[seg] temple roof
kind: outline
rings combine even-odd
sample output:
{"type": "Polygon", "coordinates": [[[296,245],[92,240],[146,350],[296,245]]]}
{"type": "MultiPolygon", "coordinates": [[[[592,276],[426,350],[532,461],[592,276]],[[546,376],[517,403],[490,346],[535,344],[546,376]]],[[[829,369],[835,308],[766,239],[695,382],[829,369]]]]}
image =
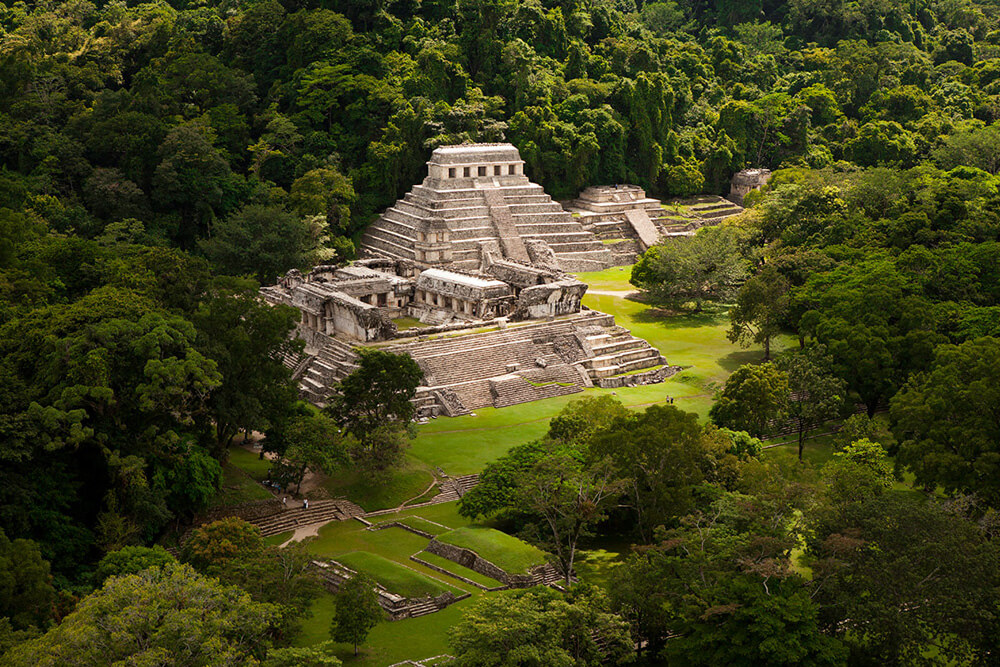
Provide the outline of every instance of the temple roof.
{"type": "Polygon", "coordinates": [[[444,165],[461,164],[479,164],[485,162],[522,162],[516,147],[509,143],[495,143],[493,144],[467,144],[444,146],[439,147],[433,151],[430,159],[431,163],[444,165]]]}

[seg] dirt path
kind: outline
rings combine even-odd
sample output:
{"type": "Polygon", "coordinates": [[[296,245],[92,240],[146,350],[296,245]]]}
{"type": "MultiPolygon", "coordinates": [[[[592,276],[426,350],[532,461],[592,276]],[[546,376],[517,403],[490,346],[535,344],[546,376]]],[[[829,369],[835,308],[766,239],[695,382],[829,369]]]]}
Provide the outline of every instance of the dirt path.
{"type": "Polygon", "coordinates": [[[640,294],[640,292],[636,290],[630,290],[626,291],[622,290],[602,290],[588,289],[587,294],[594,295],[616,297],[626,299],[640,294]]]}

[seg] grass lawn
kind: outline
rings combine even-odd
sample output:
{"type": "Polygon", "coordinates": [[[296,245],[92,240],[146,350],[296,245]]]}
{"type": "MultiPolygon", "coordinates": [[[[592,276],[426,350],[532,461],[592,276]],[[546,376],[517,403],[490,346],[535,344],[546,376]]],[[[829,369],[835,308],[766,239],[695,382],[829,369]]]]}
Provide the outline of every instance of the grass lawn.
{"type": "Polygon", "coordinates": [[[338,562],[356,571],[366,573],[387,590],[395,594],[411,598],[440,595],[445,592],[461,593],[462,592],[439,581],[396,562],[375,554],[363,551],[355,551],[336,557],[338,562]]]}
{"type": "Polygon", "coordinates": [[[248,475],[244,470],[230,462],[223,466],[223,479],[219,490],[212,498],[209,504],[210,508],[225,507],[258,500],[265,500],[273,496],[257,481],[248,475]]]}
{"type": "Polygon", "coordinates": [[[495,580],[440,556],[436,554],[425,551],[416,556],[427,562],[440,567],[448,571],[466,578],[489,588],[503,586],[502,582],[495,580]]]}
{"type": "Polygon", "coordinates": [[[251,476],[254,480],[261,481],[267,478],[267,475],[270,468],[270,461],[266,459],[261,459],[258,453],[252,452],[240,446],[234,446],[229,448],[229,456],[228,463],[241,469],[251,476]]]}
{"type": "Polygon", "coordinates": [[[390,522],[397,522],[407,526],[434,535],[438,535],[447,532],[453,529],[425,519],[419,516],[412,516],[400,517],[393,515],[384,520],[375,522],[378,524],[390,522]]]}
{"type": "MultiPolygon", "coordinates": [[[[447,630],[460,621],[468,609],[479,597],[475,596],[454,604],[441,611],[412,619],[379,623],[371,632],[357,659],[353,655],[353,646],[338,644],[337,655],[345,664],[355,667],[383,667],[409,659],[422,659],[449,653],[447,630]]],[[[331,594],[323,594],[311,607],[312,615],[303,622],[302,632],[293,642],[299,646],[310,646],[329,639],[329,629],[334,611],[331,594]]]]}
{"type": "Polygon", "coordinates": [[[464,527],[439,536],[438,541],[472,550],[509,574],[525,573],[530,567],[546,562],[544,552],[503,532],[491,528],[477,527],[464,527]]]}
{"type": "MultiPolygon", "coordinates": [[[[332,497],[345,497],[369,511],[398,507],[404,502],[424,492],[433,483],[433,475],[429,466],[418,459],[408,455],[401,466],[393,469],[383,478],[372,479],[355,470],[347,469],[338,471],[326,479],[323,485],[332,497]]],[[[430,499],[430,494],[422,500],[430,499]]]]}
{"type": "Polygon", "coordinates": [[[294,535],[294,531],[287,531],[282,533],[268,537],[263,538],[264,544],[270,546],[279,546],[290,539],[294,535]]]}
{"type": "Polygon", "coordinates": [[[401,317],[393,320],[398,330],[400,331],[412,328],[427,326],[418,319],[410,317],[401,317]]]}

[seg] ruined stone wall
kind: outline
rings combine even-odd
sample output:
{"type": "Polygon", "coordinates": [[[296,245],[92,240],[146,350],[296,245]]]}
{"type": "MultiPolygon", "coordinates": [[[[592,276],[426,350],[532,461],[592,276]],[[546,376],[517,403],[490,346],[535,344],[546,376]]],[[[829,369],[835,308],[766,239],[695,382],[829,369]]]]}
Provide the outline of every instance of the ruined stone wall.
{"type": "Polygon", "coordinates": [[[525,288],[520,292],[513,316],[517,319],[538,319],[576,313],[580,311],[580,303],[587,289],[587,285],[574,279],[568,279],[542,285],[538,285],[525,288]]]}
{"type": "Polygon", "coordinates": [[[383,340],[394,337],[396,331],[396,327],[387,314],[383,313],[376,307],[362,303],[346,295],[338,293],[331,293],[326,303],[327,333],[339,333],[363,342],[383,340]]]}
{"type": "Polygon", "coordinates": [[[483,558],[473,551],[432,539],[425,550],[457,563],[467,568],[508,585],[512,584],[514,577],[489,561],[483,558]]]}
{"type": "Polygon", "coordinates": [[[739,172],[733,176],[731,183],[731,189],[727,199],[741,206],[744,204],[745,197],[752,191],[760,188],[767,184],[771,177],[771,171],[767,169],[748,169],[739,172]]]}

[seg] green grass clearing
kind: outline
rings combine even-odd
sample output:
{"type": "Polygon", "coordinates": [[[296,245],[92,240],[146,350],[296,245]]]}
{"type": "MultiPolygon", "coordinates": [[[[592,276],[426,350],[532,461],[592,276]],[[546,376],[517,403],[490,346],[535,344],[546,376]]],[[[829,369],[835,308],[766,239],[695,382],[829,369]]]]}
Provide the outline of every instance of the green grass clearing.
{"type": "Polygon", "coordinates": [[[295,531],[288,531],[268,537],[263,538],[264,544],[270,546],[279,546],[293,537],[295,531]]]}
{"type": "Polygon", "coordinates": [[[438,541],[471,550],[508,573],[513,574],[526,572],[532,566],[543,564],[546,560],[544,552],[503,532],[491,528],[475,527],[465,527],[438,536],[438,541]]]}
{"type": "Polygon", "coordinates": [[[394,515],[386,520],[375,522],[378,524],[392,522],[397,522],[405,525],[411,528],[425,532],[434,535],[442,534],[451,530],[450,528],[417,516],[398,517],[394,515]]]}
{"type": "MultiPolygon", "coordinates": [[[[461,621],[468,609],[479,598],[475,596],[449,606],[441,611],[412,619],[380,623],[373,629],[364,645],[358,658],[353,657],[353,647],[345,644],[337,646],[337,655],[345,664],[354,667],[382,667],[406,660],[418,660],[444,654],[450,652],[447,638],[449,629],[461,621]]],[[[329,629],[334,613],[331,594],[324,594],[310,607],[311,615],[303,621],[302,633],[293,640],[296,646],[310,646],[329,639],[329,629]]]]}
{"type": "Polygon", "coordinates": [[[239,468],[248,474],[258,482],[266,480],[271,464],[267,458],[261,459],[259,453],[251,451],[240,446],[234,446],[229,449],[229,456],[228,463],[239,468]]]}
{"type": "Polygon", "coordinates": [[[418,319],[410,317],[401,317],[393,320],[396,326],[398,331],[414,328],[427,326],[418,319]]]}
{"type": "Polygon", "coordinates": [[[442,568],[448,571],[480,584],[489,588],[500,587],[504,585],[500,582],[438,555],[430,552],[425,551],[417,554],[417,557],[427,562],[442,568]]]}
{"type": "Polygon", "coordinates": [[[367,574],[387,590],[395,594],[410,598],[416,598],[428,596],[436,596],[446,592],[460,594],[461,591],[398,563],[373,553],[362,551],[356,551],[338,556],[336,561],[354,570],[367,574]]]}
{"type": "Polygon", "coordinates": [[[216,508],[234,506],[242,503],[269,499],[273,495],[244,470],[230,462],[224,465],[222,471],[223,475],[220,487],[209,503],[209,508],[216,508]]]}
{"type": "MultiPolygon", "coordinates": [[[[392,469],[384,476],[373,478],[353,469],[339,470],[324,481],[323,485],[332,497],[345,497],[369,511],[394,508],[426,491],[433,481],[433,475],[428,465],[407,454],[401,466],[392,469]]],[[[433,491],[422,499],[426,500],[435,495],[433,491]]]]}

